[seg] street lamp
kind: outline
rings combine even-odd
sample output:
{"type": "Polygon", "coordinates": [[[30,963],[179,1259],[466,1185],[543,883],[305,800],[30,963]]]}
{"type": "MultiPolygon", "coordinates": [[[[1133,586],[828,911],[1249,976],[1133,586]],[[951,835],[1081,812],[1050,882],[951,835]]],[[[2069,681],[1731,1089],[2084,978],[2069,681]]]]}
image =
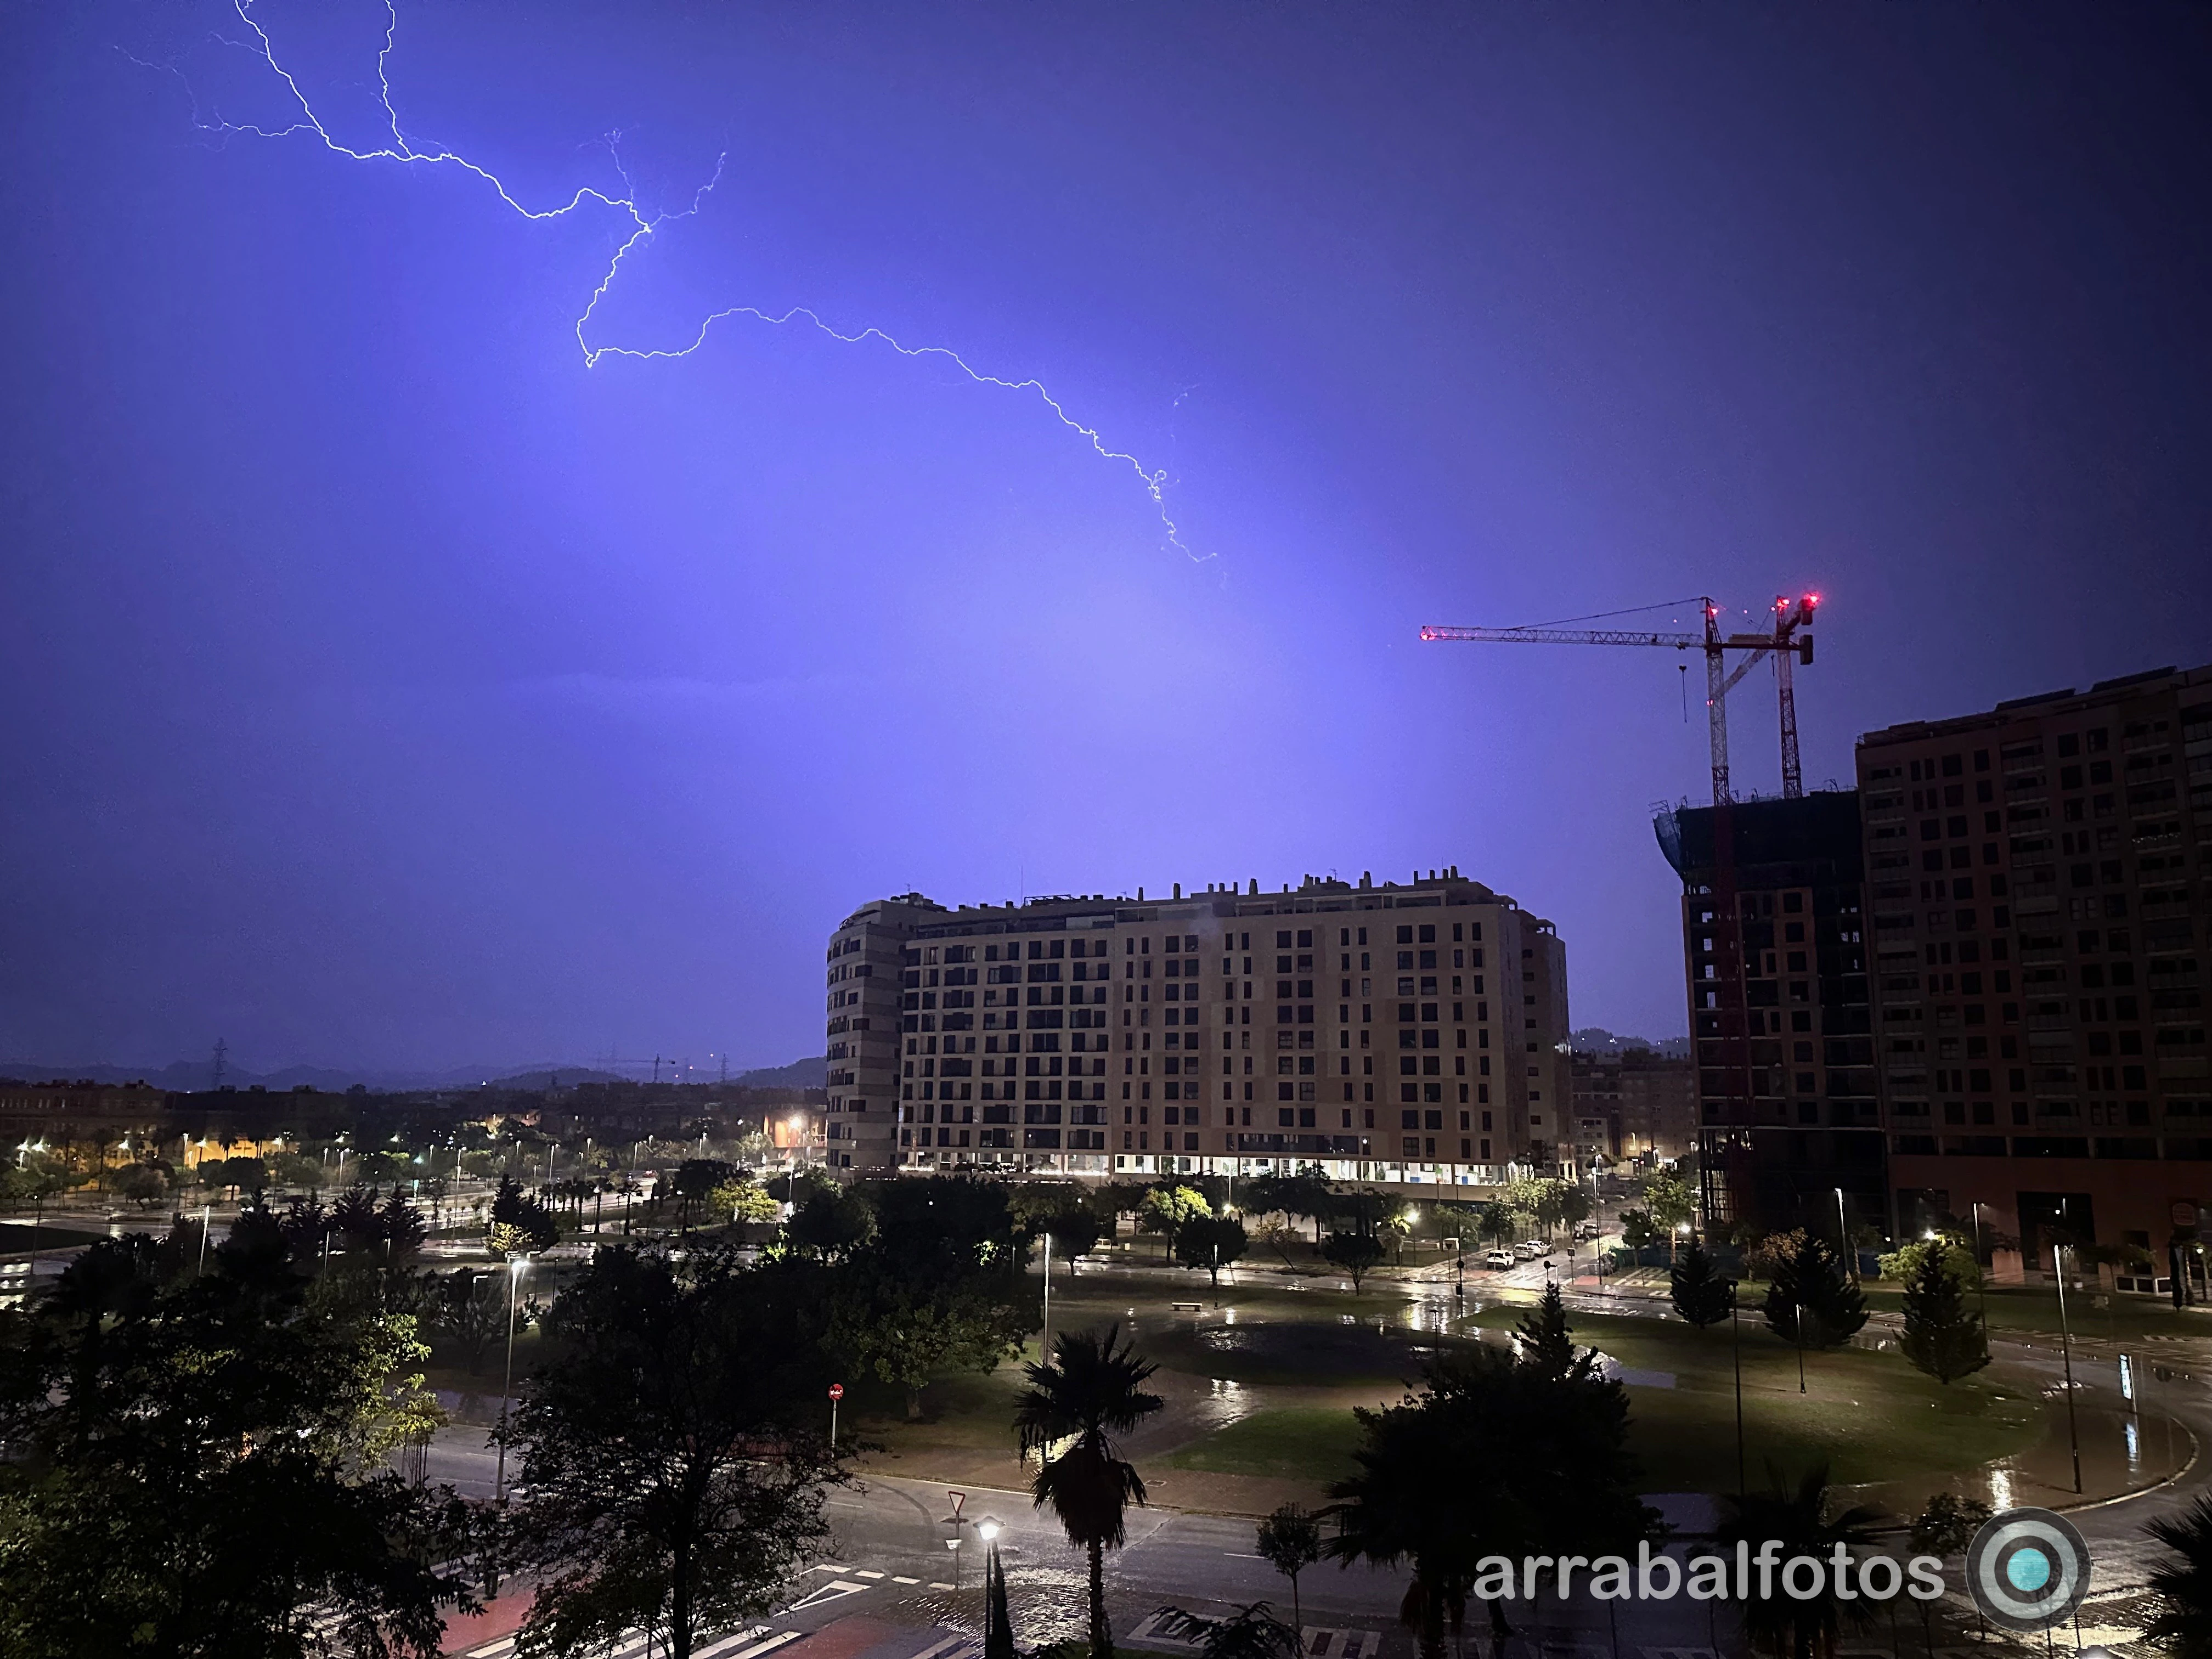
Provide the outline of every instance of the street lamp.
{"type": "Polygon", "coordinates": [[[519,1282],[527,1265],[527,1257],[518,1255],[508,1261],[510,1292],[507,1335],[506,1369],[501,1405],[495,1492],[495,1504],[503,1502],[504,1471],[507,1445],[507,1431],[511,1396],[519,1282]]]}
{"type": "Polygon", "coordinates": [[[988,1547],[986,1564],[984,1638],[986,1654],[991,1650],[993,1606],[995,1596],[993,1587],[1000,1572],[998,1546],[996,1540],[1002,1529],[1001,1524],[995,1517],[987,1515],[976,1522],[976,1533],[988,1547]]]}

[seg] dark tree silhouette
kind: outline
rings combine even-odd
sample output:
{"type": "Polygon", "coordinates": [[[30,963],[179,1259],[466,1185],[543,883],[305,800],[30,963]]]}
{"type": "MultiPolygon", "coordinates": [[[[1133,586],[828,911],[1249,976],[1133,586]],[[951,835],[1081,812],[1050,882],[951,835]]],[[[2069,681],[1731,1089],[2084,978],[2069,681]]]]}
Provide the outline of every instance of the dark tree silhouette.
{"type": "Polygon", "coordinates": [[[744,1267],[728,1249],[692,1248],[681,1261],[629,1248],[603,1248],[544,1317],[555,1357],[529,1380],[507,1434],[520,1457],[517,1538],[523,1562],[540,1573],[523,1632],[525,1648],[570,1652],[641,1626],[658,1632],[669,1659],[687,1659],[699,1628],[750,1618],[778,1602],[786,1580],[823,1544],[823,1487],[840,1477],[821,1431],[817,1406],[828,1373],[813,1336],[811,1274],[744,1267]]]}
{"type": "Polygon", "coordinates": [[[1381,1241],[1370,1233],[1358,1231],[1334,1231],[1326,1236],[1322,1247],[1322,1258],[1344,1269],[1351,1278],[1355,1294],[1360,1290],[1364,1274],[1381,1263],[1386,1253],[1381,1241]]]}
{"type": "Polygon", "coordinates": [[[1302,1571],[1319,1560],[1322,1549],[1322,1534],[1318,1517],[1296,1503],[1282,1504],[1258,1524],[1255,1551],[1290,1580],[1293,1594],[1294,1626],[1302,1626],[1302,1612],[1299,1602],[1299,1578],[1302,1571]]]}
{"type": "Polygon", "coordinates": [[[1979,1370],[1990,1364],[1989,1346],[1980,1317],[1966,1306],[1962,1285],[1948,1267],[1942,1249],[1923,1250],[1917,1269],[1904,1290],[1901,1349],[1912,1364],[1944,1384],[1979,1370]]]}
{"type": "Polygon", "coordinates": [[[1734,1304],[1735,1285],[1721,1274],[1702,1244],[1694,1241],[1678,1255],[1670,1276],[1670,1299],[1675,1313],[1691,1325],[1702,1328],[1726,1321],[1734,1304]]]}
{"type": "Polygon", "coordinates": [[[1863,1294],[1850,1279],[1836,1248],[1823,1237],[1800,1231],[1779,1241],[1774,1253],[1774,1267],[1763,1310],[1771,1328],[1785,1340],[1811,1348],[1832,1347],[1845,1342],[1866,1324],[1867,1313],[1863,1294]]]}
{"type": "MultiPolygon", "coordinates": [[[[1798,1555],[1829,1560],[1838,1545],[1850,1548],[1872,1543],[1874,1523],[1884,1518],[1881,1510],[1856,1505],[1832,1518],[1827,1514],[1828,1472],[1825,1464],[1814,1467],[1792,1486],[1770,1468],[1771,1489],[1729,1500],[1731,1511],[1716,1536],[1729,1550],[1741,1541],[1755,1552],[1770,1538],[1779,1543],[1784,1561],[1798,1555]]],[[[1838,1598],[1833,1573],[1824,1574],[1817,1594],[1803,1599],[1785,1592],[1778,1578],[1769,1583],[1770,1595],[1759,1595],[1756,1581],[1741,1605],[1745,1632],[1784,1659],[1808,1659],[1833,1652],[1841,1626],[1869,1626],[1881,1604],[1863,1597],[1838,1598]]]]}
{"type": "Polygon", "coordinates": [[[1103,1553],[1125,1542],[1127,1508],[1146,1501],[1144,1484],[1135,1468],[1120,1456],[1115,1439],[1165,1402],[1143,1388],[1158,1367],[1121,1342],[1118,1327],[1100,1333],[1067,1332],[1055,1337],[1051,1363],[1033,1362],[1024,1367],[1029,1385],[1016,1401],[1014,1420],[1024,1456],[1066,1442],[1060,1455],[1042,1463],[1031,1485],[1035,1503],[1053,1510],[1071,1543],[1085,1550],[1089,1562],[1089,1633],[1092,1659],[1115,1659],[1114,1642],[1104,1602],[1103,1553]]]}
{"type": "Polygon", "coordinates": [[[2157,1610],[2142,1634],[2178,1659],[2212,1659],[2212,1495],[2201,1495],[2181,1514],[2160,1517],[2147,1524],[2145,1531],[2172,1554],[2155,1562],[2148,1576],[2148,1587],[2157,1599],[2157,1610]]]}

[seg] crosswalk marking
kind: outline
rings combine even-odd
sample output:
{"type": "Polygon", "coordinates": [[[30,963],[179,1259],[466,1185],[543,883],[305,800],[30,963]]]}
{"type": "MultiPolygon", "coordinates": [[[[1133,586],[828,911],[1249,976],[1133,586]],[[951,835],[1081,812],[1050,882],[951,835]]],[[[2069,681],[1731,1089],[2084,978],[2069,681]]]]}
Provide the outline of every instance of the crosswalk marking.
{"type": "MultiPolygon", "coordinates": [[[[694,1648],[694,1659],[760,1659],[801,1637],[802,1632],[788,1631],[771,1634],[768,1626],[756,1626],[694,1648]]],[[[601,1659],[639,1659],[652,1650],[656,1638],[647,1632],[625,1633],[612,1648],[602,1650],[601,1659]]],[[[511,1634],[466,1650],[464,1659],[507,1659],[515,1650],[518,1637],[511,1634]]]]}
{"type": "Polygon", "coordinates": [[[884,1577],[885,1574],[880,1571],[868,1570],[856,1570],[853,1575],[857,1577],[866,1579],[879,1580],[884,1577]]]}
{"type": "Polygon", "coordinates": [[[1340,1630],[1304,1626],[1302,1634],[1306,1659],[1374,1659],[1381,1643],[1381,1632],[1362,1630],[1340,1630]]]}
{"type": "Polygon", "coordinates": [[[896,1575],[893,1575],[891,1580],[894,1583],[908,1585],[916,1584],[921,1582],[917,1578],[896,1575]]]}

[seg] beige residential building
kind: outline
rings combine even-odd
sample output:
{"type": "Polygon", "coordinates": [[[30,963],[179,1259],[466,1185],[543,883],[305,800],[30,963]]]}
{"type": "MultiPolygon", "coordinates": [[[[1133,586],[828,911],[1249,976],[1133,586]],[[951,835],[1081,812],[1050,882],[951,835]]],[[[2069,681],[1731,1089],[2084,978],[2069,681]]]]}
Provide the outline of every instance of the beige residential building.
{"type": "Polygon", "coordinates": [[[1047,1170],[1070,1174],[1255,1173],[1312,1164],[1343,1181],[1491,1185],[1511,1166],[1550,1166],[1561,1158],[1568,1100],[1565,951],[1551,924],[1448,868],[1405,884],[1311,878],[1273,895],[1224,885],[1163,899],[1082,896],[949,908],[913,894],[866,905],[841,924],[828,949],[830,1090],[820,1140],[834,1166],[859,1169],[1047,1170]]]}

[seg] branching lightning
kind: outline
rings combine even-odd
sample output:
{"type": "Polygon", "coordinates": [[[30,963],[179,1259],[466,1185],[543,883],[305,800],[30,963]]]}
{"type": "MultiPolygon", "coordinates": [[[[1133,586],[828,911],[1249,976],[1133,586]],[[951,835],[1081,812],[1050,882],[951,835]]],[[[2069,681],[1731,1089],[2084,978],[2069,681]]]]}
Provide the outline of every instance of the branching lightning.
{"type": "Polygon", "coordinates": [[[642,361],[684,358],[701,349],[717,323],[744,318],[779,327],[799,321],[845,344],[881,343],[907,360],[942,359],[975,385],[1035,396],[1060,424],[1085,441],[1099,458],[1128,466],[1153,503],[1168,544],[1194,560],[1203,560],[1185,544],[1165,503],[1166,471],[1149,470],[1132,453],[1112,447],[1099,431],[1079,420],[1036,378],[1012,380],[976,369],[953,349],[935,345],[910,346],[872,325],[846,332],[804,305],[774,313],[747,304],[731,305],[707,314],[687,344],[642,348],[592,340],[593,318],[632,252],[669,222],[697,215],[720,181],[726,156],[718,159],[713,174],[683,210],[647,215],[639,204],[637,191],[622,163],[618,132],[609,137],[609,149],[624,189],[618,196],[586,185],[556,207],[526,207],[495,173],[445,147],[421,149],[404,133],[393,101],[389,70],[398,31],[397,0],[383,0],[388,20],[376,63],[380,101],[392,136],[391,144],[362,149],[342,141],[327,126],[294,75],[279,62],[271,38],[252,15],[255,0],[230,0],[250,39],[225,41],[250,52],[282,82],[301,116],[283,127],[232,121],[201,108],[195,95],[192,120],[201,131],[226,137],[276,139],[310,136],[334,154],[353,161],[457,168],[484,184],[511,211],[532,222],[557,220],[596,205],[626,219],[626,229],[573,327],[586,368],[610,356],[642,361]]]}

